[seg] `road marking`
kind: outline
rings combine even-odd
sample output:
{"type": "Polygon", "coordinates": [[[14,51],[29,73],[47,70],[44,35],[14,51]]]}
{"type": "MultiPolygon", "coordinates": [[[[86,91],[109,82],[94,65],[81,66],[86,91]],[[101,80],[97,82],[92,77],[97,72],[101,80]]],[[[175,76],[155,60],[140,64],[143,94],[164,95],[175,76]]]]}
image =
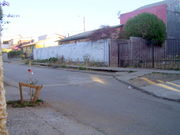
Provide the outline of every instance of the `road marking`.
{"type": "Polygon", "coordinates": [[[161,80],[156,80],[161,83],[165,83],[176,87],[180,88],[180,85],[176,84],[177,83],[167,82],[169,81],[165,82],[161,80]]]}
{"type": "Polygon", "coordinates": [[[168,84],[172,85],[176,87],[179,87],[180,89],[180,85],[170,82],[165,82],[168,84]]]}
{"type": "Polygon", "coordinates": [[[164,88],[170,90],[178,92],[180,92],[180,90],[172,87],[164,84],[160,84],[152,81],[150,79],[143,77],[139,78],[149,83],[150,84],[164,88]]]}

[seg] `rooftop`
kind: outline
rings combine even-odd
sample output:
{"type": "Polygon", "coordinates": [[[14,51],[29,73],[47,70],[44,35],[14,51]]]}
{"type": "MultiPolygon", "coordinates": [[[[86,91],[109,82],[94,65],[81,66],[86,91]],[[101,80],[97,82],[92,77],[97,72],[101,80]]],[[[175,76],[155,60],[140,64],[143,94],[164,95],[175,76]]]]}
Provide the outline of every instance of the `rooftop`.
{"type": "MultiPolygon", "coordinates": [[[[104,29],[102,28],[94,30],[81,33],[71,36],[68,37],[61,40],[58,40],[62,42],[74,40],[83,39],[87,38],[93,34],[97,31],[101,29],[104,29]]],[[[123,25],[117,25],[113,26],[108,27],[110,28],[114,28],[122,26],[123,25]]]]}

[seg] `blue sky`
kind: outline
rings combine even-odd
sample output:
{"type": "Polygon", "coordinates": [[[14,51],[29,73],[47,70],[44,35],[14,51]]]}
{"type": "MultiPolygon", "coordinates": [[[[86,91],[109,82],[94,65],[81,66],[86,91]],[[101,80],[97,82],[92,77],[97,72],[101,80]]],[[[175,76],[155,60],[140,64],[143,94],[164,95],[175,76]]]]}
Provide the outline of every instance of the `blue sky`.
{"type": "Polygon", "coordinates": [[[27,36],[36,36],[51,33],[57,33],[68,36],[68,32],[70,35],[78,33],[83,32],[83,17],[85,17],[86,31],[91,30],[99,28],[102,25],[118,25],[119,23],[118,15],[117,15],[119,11],[122,13],[128,12],[133,10],[144,5],[150,4],[152,3],[162,1],[160,0],[141,0],[137,1],[131,0],[73,0],[16,0],[6,0],[10,3],[10,7],[3,7],[4,13],[8,13],[20,15],[20,17],[11,19],[10,18],[11,24],[6,25],[3,34],[4,36],[11,35],[17,35],[19,34],[27,36]]]}

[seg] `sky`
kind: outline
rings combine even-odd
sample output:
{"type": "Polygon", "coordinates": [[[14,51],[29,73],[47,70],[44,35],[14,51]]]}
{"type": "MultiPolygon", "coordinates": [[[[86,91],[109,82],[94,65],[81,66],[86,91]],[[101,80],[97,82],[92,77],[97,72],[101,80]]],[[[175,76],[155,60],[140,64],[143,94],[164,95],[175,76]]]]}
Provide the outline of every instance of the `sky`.
{"type": "Polygon", "coordinates": [[[156,2],[162,1],[160,0],[137,0],[139,1],[131,0],[6,0],[11,4],[7,7],[3,7],[4,14],[13,14],[21,16],[17,18],[4,18],[5,20],[9,20],[11,23],[5,26],[2,34],[4,37],[16,35],[20,34],[24,36],[38,36],[53,33],[57,33],[66,36],[75,34],[83,32],[84,28],[83,22],[83,18],[85,18],[85,27],[86,31],[100,28],[103,25],[107,25],[111,26],[120,24],[118,17],[118,12],[120,14],[132,11],[142,6],[156,2]]]}

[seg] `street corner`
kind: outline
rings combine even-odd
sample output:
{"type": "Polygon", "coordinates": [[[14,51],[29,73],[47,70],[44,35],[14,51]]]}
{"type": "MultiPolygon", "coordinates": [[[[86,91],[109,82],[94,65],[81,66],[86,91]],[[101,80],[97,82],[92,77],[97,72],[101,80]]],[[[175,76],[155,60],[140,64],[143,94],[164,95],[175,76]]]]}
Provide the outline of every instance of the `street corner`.
{"type": "Polygon", "coordinates": [[[135,78],[129,80],[128,82],[136,87],[149,93],[155,96],[167,99],[169,100],[180,101],[180,74],[164,73],[158,73],[153,72],[155,73],[146,74],[142,76],[139,76],[135,78]]]}

